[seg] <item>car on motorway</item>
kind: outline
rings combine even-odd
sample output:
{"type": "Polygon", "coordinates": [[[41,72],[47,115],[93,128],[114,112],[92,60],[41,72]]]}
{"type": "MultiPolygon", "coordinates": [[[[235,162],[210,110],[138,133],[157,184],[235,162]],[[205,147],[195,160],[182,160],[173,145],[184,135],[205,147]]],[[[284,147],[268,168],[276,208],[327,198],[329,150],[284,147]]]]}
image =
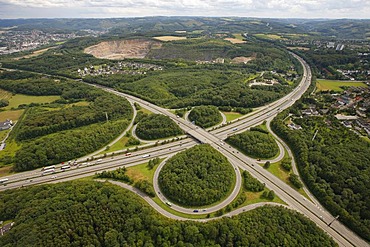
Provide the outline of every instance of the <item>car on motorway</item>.
{"type": "Polygon", "coordinates": [[[150,154],[146,154],[141,157],[144,158],[150,157],[150,154]]]}
{"type": "Polygon", "coordinates": [[[3,178],[5,179],[0,179],[0,184],[7,182],[9,179],[7,178],[3,178]]]}
{"type": "Polygon", "coordinates": [[[197,209],[193,210],[193,212],[200,212],[198,211],[200,210],[197,209]]]}
{"type": "Polygon", "coordinates": [[[124,155],[126,156],[131,156],[131,153],[129,152],[124,155]]]}
{"type": "Polygon", "coordinates": [[[168,201],[164,202],[170,207],[173,205],[168,201]]]}
{"type": "Polygon", "coordinates": [[[233,128],[233,131],[237,131],[239,129],[237,128],[233,128]]]}

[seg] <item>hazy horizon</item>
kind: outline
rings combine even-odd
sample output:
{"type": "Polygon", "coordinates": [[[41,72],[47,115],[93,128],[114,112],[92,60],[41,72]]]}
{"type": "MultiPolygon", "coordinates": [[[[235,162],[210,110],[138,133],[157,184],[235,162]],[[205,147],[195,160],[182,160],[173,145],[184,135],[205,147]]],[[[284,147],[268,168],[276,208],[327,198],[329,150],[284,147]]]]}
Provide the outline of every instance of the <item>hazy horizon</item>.
{"type": "Polygon", "coordinates": [[[173,1],[167,0],[139,0],[135,1],[131,0],[126,1],[112,0],[44,0],[0,0],[2,7],[0,10],[0,19],[62,18],[126,18],[160,16],[186,16],[190,17],[194,16],[209,17],[240,17],[261,18],[330,19],[370,19],[370,1],[356,0],[328,0],[324,1],[314,0],[269,0],[261,2],[257,0],[177,0],[173,1]]]}

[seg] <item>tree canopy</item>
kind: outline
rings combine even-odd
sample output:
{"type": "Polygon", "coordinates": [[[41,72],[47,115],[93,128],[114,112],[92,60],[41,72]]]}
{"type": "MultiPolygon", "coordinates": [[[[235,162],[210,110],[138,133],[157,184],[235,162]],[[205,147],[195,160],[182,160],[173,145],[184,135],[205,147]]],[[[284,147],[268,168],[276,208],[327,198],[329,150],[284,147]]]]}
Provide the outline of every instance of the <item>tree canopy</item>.
{"type": "Polygon", "coordinates": [[[208,144],[199,145],[177,154],[168,160],[166,164],[160,172],[158,180],[159,185],[162,191],[170,200],[183,205],[192,206],[199,206],[211,204],[219,200],[232,190],[232,185],[235,178],[233,168],[226,158],[208,144]]]}
{"type": "Polygon", "coordinates": [[[274,139],[269,133],[265,133],[255,129],[251,129],[251,131],[246,131],[242,133],[230,136],[226,140],[227,143],[234,146],[241,151],[247,155],[252,157],[259,158],[271,158],[278,154],[279,150],[277,143],[274,139]]]}
{"type": "Polygon", "coordinates": [[[77,82],[64,79],[60,79],[21,72],[5,72],[0,74],[2,80],[0,87],[11,92],[37,96],[58,95],[62,98],[48,104],[32,104],[25,106],[26,110],[23,116],[18,122],[11,134],[9,139],[14,139],[21,148],[15,152],[13,160],[15,171],[22,171],[57,163],[82,156],[92,152],[106,145],[127,127],[132,117],[132,109],[128,101],[121,97],[107,93],[102,90],[77,82]]]}
{"type": "Polygon", "coordinates": [[[221,122],[222,121],[222,117],[217,107],[213,106],[197,106],[192,109],[188,117],[190,121],[194,121],[196,125],[197,125],[203,128],[207,128],[215,125],[221,122]]]}
{"type": "Polygon", "coordinates": [[[13,220],[15,224],[10,231],[0,238],[0,246],[6,247],[17,246],[93,246],[100,247],[123,246],[248,246],[337,246],[335,242],[331,239],[311,221],[297,212],[281,207],[264,206],[231,218],[224,218],[204,223],[189,221],[176,221],[165,218],[157,213],[144,201],[136,195],[115,185],[89,181],[73,181],[50,185],[34,186],[17,190],[9,190],[0,193],[0,219],[5,220],[13,220]]]}
{"type": "MultiPolygon", "coordinates": [[[[333,117],[321,118],[323,117],[298,118],[294,121],[301,126],[303,130],[291,130],[284,124],[283,120],[289,112],[285,111],[272,121],[272,126],[275,132],[288,143],[294,153],[301,176],[305,183],[324,206],[334,215],[340,215],[339,219],[365,239],[370,240],[370,148],[370,144],[360,138],[355,134],[340,124],[338,120],[333,117]],[[314,140],[311,139],[318,128],[319,130],[314,140]]],[[[297,182],[293,176],[289,181],[297,182]]],[[[297,183],[298,187],[302,185],[297,183]]]]}
{"type": "Polygon", "coordinates": [[[139,138],[146,140],[152,140],[169,137],[179,135],[184,133],[179,126],[167,116],[160,114],[150,114],[139,121],[136,129],[136,133],[139,138]]]}

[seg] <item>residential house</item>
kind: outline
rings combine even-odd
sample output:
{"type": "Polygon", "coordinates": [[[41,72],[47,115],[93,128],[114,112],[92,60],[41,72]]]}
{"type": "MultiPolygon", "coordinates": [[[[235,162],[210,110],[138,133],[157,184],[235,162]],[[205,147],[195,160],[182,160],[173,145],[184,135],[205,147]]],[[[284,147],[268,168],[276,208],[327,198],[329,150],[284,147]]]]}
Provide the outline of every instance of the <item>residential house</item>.
{"type": "Polygon", "coordinates": [[[11,120],[8,119],[4,122],[0,122],[0,131],[2,130],[6,130],[11,128],[13,124],[11,120]]]}

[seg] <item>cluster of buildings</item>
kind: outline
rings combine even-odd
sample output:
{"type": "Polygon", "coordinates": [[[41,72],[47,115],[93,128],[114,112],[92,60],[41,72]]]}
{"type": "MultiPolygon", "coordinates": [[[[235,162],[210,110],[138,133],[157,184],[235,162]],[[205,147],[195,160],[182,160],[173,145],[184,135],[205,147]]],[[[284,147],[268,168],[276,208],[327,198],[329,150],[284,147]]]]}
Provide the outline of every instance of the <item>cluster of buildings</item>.
{"type": "Polygon", "coordinates": [[[336,51],[342,51],[344,49],[345,45],[341,43],[329,42],[326,45],[326,47],[330,49],[334,49],[334,47],[336,51]]]}
{"type": "Polygon", "coordinates": [[[96,36],[101,34],[101,32],[90,30],[84,30],[78,33],[77,32],[63,33],[51,33],[38,30],[26,31],[18,31],[10,29],[0,31],[0,55],[4,54],[8,54],[35,49],[41,46],[47,45],[71,39],[78,37],[89,36],[96,36]]]}
{"type": "Polygon", "coordinates": [[[134,75],[144,75],[149,71],[162,71],[164,67],[157,65],[145,63],[131,62],[126,62],[120,61],[113,65],[105,65],[107,64],[96,66],[91,66],[88,68],[86,67],[82,69],[78,69],[77,72],[81,77],[83,77],[87,75],[93,76],[104,75],[123,74],[134,75]]]}
{"type": "Polygon", "coordinates": [[[367,79],[370,79],[370,70],[344,70],[346,69],[340,70],[342,69],[337,69],[338,72],[342,74],[343,78],[346,79],[353,81],[360,76],[361,76],[367,79]]]}
{"type": "Polygon", "coordinates": [[[225,63],[225,59],[223,58],[217,58],[214,60],[209,60],[211,61],[203,60],[198,60],[197,59],[196,64],[221,64],[225,63]]]}
{"type": "MultiPolygon", "coordinates": [[[[300,112],[302,117],[320,116],[324,116],[330,113],[336,113],[335,117],[346,127],[351,129],[354,132],[360,136],[366,136],[370,137],[370,119],[369,115],[370,105],[370,82],[367,87],[351,87],[339,94],[338,93],[330,94],[332,98],[332,103],[327,105],[325,104],[321,106],[323,108],[317,108],[317,105],[311,104],[300,112]]],[[[297,130],[301,129],[301,126],[300,126],[291,122],[287,125],[290,129],[297,130]]]]}
{"type": "Polygon", "coordinates": [[[333,97],[335,100],[331,107],[341,112],[350,112],[350,115],[345,115],[337,114],[336,118],[341,121],[344,126],[352,129],[360,135],[365,133],[370,137],[370,118],[367,118],[370,107],[370,87],[351,87],[339,95],[333,93],[333,97]]]}

